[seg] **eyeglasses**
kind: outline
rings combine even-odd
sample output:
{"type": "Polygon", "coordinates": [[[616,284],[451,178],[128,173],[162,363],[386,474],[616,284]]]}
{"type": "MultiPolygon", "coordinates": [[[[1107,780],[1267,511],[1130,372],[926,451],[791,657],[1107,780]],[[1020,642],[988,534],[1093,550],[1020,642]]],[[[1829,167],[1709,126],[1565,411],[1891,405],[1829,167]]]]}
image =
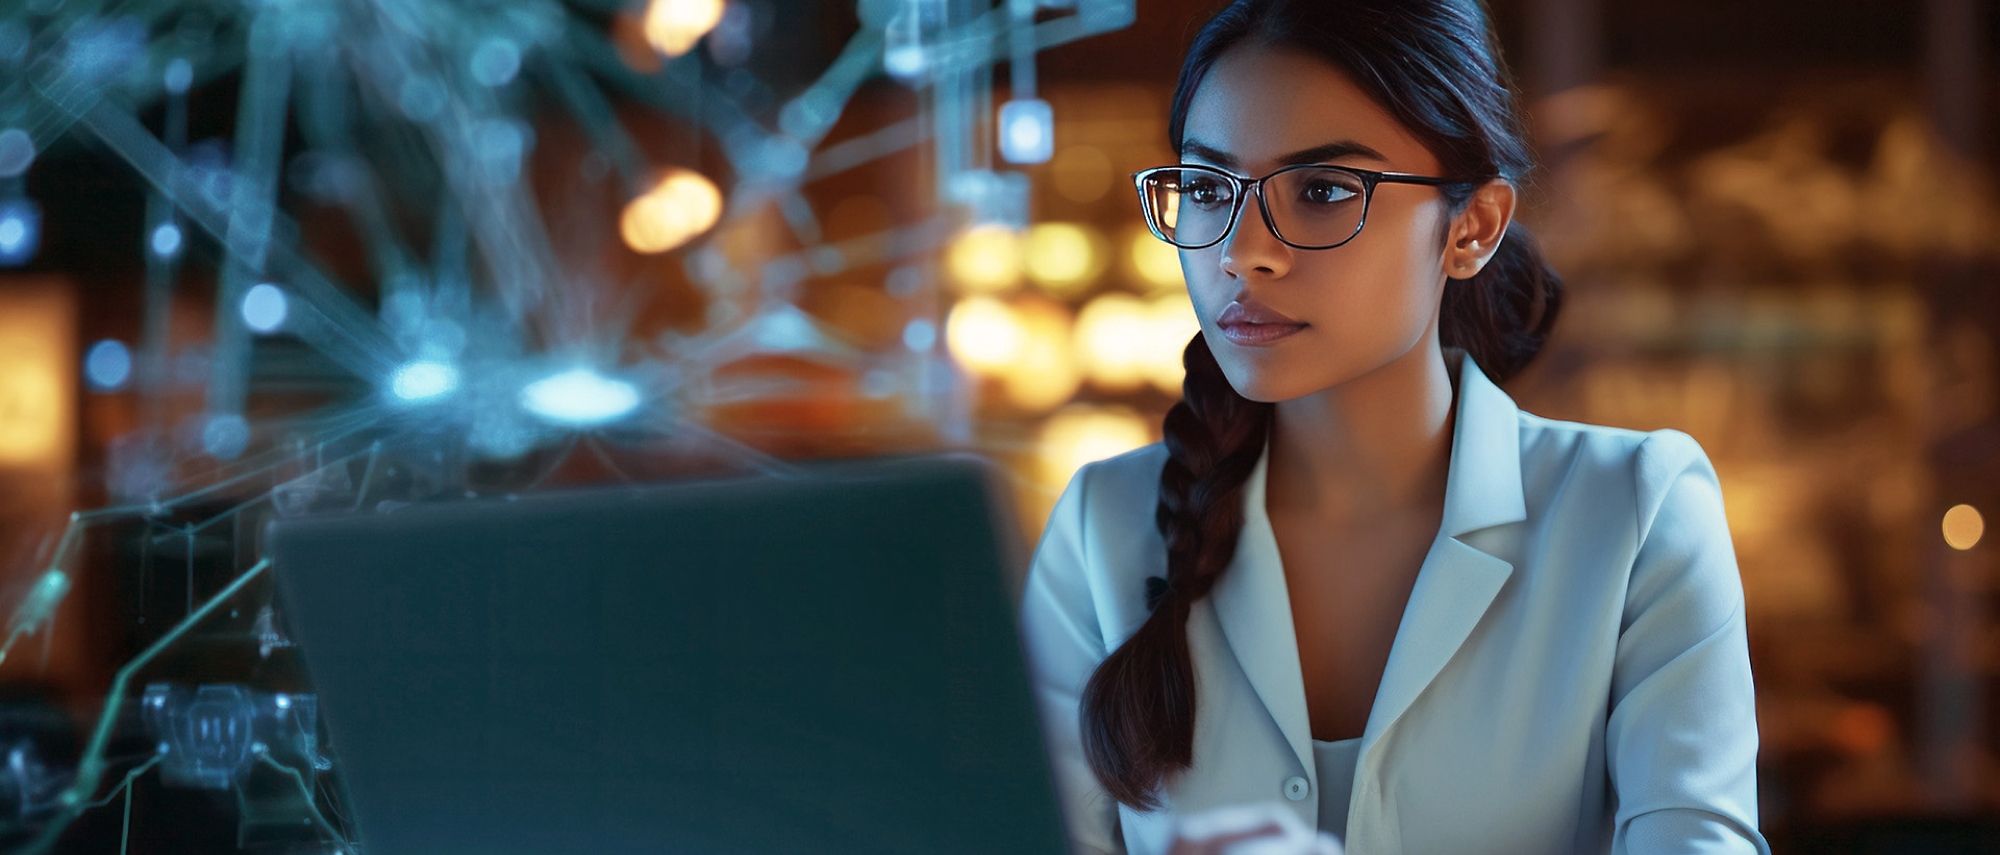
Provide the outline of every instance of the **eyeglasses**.
{"type": "Polygon", "coordinates": [[[1251,179],[1208,166],[1182,165],[1151,168],[1133,174],[1149,229],[1157,238],[1179,248],[1192,250],[1210,247],[1227,237],[1238,217],[1246,194],[1255,191],[1263,220],[1282,243],[1300,250],[1333,249],[1353,239],[1363,227],[1375,187],[1383,182],[1435,186],[1472,185],[1476,181],[1375,171],[1319,164],[1297,164],[1251,179]]]}

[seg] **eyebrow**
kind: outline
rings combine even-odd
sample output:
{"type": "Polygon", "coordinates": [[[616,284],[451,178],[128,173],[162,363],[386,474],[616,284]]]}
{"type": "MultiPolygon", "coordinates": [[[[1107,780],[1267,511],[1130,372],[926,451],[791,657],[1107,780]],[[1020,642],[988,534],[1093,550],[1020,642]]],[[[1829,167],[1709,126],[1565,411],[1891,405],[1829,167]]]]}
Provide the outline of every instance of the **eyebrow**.
{"type": "MultiPolygon", "coordinates": [[[[1387,158],[1368,146],[1351,140],[1345,140],[1296,151],[1279,157],[1276,161],[1283,166],[1323,162],[1344,157],[1363,157],[1387,164],[1387,158]]],[[[1219,149],[1195,140],[1185,140],[1181,149],[1184,156],[1191,155],[1221,166],[1234,168],[1240,165],[1234,156],[1219,149]]]]}

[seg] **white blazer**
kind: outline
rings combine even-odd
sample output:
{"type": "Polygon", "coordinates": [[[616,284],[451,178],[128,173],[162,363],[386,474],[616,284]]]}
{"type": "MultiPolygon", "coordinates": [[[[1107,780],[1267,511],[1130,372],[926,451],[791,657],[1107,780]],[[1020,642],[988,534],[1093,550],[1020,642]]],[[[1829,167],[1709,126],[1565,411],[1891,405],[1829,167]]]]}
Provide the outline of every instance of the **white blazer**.
{"type": "MultiPolygon", "coordinates": [[[[1362,736],[1344,839],[1360,855],[1769,852],[1757,826],[1755,763],[1758,741],[1740,583],[1716,476],[1698,443],[1679,431],[1639,432],[1544,419],[1522,411],[1467,358],[1463,358],[1441,529],[1420,567],[1362,736]]],[[[1147,618],[1145,579],[1166,574],[1165,546],[1153,520],[1165,447],[1156,444],[1080,469],[1056,504],[1027,578],[1019,620],[1071,842],[1078,853],[1161,854],[1171,846],[1175,813],[1255,801],[1281,801],[1316,828],[1319,799],[1307,708],[1283,569],[1265,508],[1265,460],[1245,484],[1245,524],[1231,566],[1187,621],[1198,689],[1193,767],[1165,784],[1162,811],[1140,812],[1111,800],[1091,772],[1080,748],[1077,702],[1094,668],[1147,618]]]]}

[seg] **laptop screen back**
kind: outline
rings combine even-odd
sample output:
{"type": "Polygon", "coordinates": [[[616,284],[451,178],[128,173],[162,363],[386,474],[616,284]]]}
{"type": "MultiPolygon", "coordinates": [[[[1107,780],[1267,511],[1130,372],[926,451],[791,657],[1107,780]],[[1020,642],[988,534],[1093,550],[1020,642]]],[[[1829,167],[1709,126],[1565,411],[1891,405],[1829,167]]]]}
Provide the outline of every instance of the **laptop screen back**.
{"type": "Polygon", "coordinates": [[[612,489],[407,507],[392,513],[279,521],[268,534],[283,606],[315,686],[361,841],[373,855],[856,853],[894,855],[1062,853],[1064,842],[1012,618],[1003,535],[980,465],[958,458],[823,465],[802,476],[612,489]]]}

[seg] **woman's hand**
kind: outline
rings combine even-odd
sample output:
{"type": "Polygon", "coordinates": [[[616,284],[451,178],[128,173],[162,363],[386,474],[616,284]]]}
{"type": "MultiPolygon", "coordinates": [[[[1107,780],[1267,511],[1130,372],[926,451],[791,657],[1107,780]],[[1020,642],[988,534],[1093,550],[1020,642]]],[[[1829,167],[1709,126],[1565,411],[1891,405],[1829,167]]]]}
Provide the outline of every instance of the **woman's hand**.
{"type": "Polygon", "coordinates": [[[1342,846],[1333,836],[1308,830],[1293,811],[1280,803],[1270,802],[1226,807],[1180,816],[1176,839],[1168,855],[1343,855],[1342,846]]]}

